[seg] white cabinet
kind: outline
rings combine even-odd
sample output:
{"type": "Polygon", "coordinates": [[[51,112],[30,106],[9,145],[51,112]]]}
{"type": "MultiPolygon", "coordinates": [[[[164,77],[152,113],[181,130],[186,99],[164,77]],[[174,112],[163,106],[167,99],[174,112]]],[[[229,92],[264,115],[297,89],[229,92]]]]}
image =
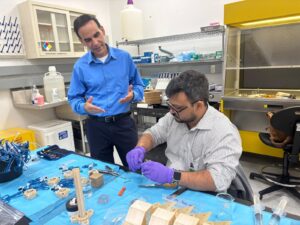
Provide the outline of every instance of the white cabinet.
{"type": "Polygon", "coordinates": [[[74,19],[84,13],[90,13],[72,9],[68,9],[62,6],[51,5],[43,3],[28,0],[19,5],[19,10],[27,58],[31,59],[36,58],[49,58],[80,57],[86,52],[86,48],[81,44],[76,35],[73,28],[74,19]]]}

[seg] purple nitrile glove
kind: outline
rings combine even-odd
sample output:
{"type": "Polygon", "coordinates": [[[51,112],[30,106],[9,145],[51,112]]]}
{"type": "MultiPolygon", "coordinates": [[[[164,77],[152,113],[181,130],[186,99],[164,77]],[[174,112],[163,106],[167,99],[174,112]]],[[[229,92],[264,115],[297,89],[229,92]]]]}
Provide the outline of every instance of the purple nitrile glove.
{"type": "Polygon", "coordinates": [[[130,170],[134,172],[135,171],[141,168],[141,165],[144,159],[146,151],[144,147],[138,146],[136,147],[127,153],[126,158],[126,160],[128,164],[130,170]]]}
{"type": "Polygon", "coordinates": [[[167,167],[160,163],[152,161],[148,161],[143,163],[142,162],[141,168],[142,174],[153,181],[160,183],[172,183],[173,179],[174,171],[173,169],[167,167]]]}

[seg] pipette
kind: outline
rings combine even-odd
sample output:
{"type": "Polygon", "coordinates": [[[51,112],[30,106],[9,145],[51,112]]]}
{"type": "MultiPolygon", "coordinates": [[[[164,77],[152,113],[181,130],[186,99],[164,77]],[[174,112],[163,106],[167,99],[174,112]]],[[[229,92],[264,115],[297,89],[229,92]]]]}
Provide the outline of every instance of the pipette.
{"type": "Polygon", "coordinates": [[[254,203],[253,207],[254,213],[255,225],[263,225],[262,211],[263,207],[262,207],[258,196],[256,195],[254,195],[254,203]]]}
{"type": "Polygon", "coordinates": [[[278,225],[280,221],[282,215],[283,215],[285,207],[286,207],[288,199],[286,198],[288,197],[283,196],[280,201],[279,204],[275,210],[274,210],[270,220],[269,225],[278,225]]]}

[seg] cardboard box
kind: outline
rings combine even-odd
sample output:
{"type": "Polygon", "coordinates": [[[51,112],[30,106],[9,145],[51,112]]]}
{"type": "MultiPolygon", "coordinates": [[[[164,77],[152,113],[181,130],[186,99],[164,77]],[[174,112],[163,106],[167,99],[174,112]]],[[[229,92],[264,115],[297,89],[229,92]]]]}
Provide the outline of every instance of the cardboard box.
{"type": "Polygon", "coordinates": [[[36,148],[36,142],[34,133],[32,130],[21,128],[12,128],[8,129],[0,131],[0,139],[8,140],[8,141],[12,142],[21,143],[25,141],[29,141],[29,149],[31,150],[35,150],[36,148]]]}
{"type": "Polygon", "coordinates": [[[148,104],[161,104],[161,98],[162,92],[157,90],[145,90],[144,93],[144,98],[143,102],[147,103],[148,104]]]}

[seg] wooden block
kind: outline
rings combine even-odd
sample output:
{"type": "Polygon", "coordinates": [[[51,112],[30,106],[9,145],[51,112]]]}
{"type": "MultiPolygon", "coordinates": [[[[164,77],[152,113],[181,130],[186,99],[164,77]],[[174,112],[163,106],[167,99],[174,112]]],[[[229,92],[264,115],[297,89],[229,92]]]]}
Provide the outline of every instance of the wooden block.
{"type": "Polygon", "coordinates": [[[180,213],[177,217],[174,223],[174,225],[199,225],[199,218],[186,214],[182,213],[180,213]]]}
{"type": "Polygon", "coordinates": [[[28,200],[30,200],[36,197],[37,193],[36,189],[29,189],[23,192],[24,197],[28,200]]]}
{"type": "Polygon", "coordinates": [[[146,225],[146,219],[149,215],[150,217],[150,211],[152,206],[151,204],[140,200],[136,200],[130,207],[128,211],[127,215],[123,224],[124,225],[146,225]]]}
{"type": "Polygon", "coordinates": [[[64,172],[63,175],[65,179],[73,179],[73,174],[71,170],[68,170],[64,172]]]}
{"type": "Polygon", "coordinates": [[[88,172],[89,174],[89,176],[93,174],[94,173],[98,173],[100,172],[96,169],[93,169],[88,172]]]}
{"type": "Polygon", "coordinates": [[[199,220],[199,225],[200,225],[208,220],[211,214],[212,214],[211,212],[208,212],[204,213],[200,213],[191,215],[194,216],[198,218],[199,218],[200,222],[199,220]]]}
{"type": "Polygon", "coordinates": [[[68,196],[70,191],[70,189],[68,188],[60,188],[60,189],[55,192],[55,195],[56,193],[57,197],[62,198],[64,198],[68,196]]]}
{"type": "Polygon", "coordinates": [[[91,182],[91,186],[95,188],[98,188],[102,186],[103,184],[103,174],[97,173],[92,173],[89,178],[90,178],[91,182]]]}
{"type": "Polygon", "coordinates": [[[89,179],[88,179],[85,177],[81,177],[80,180],[81,178],[81,183],[82,187],[84,187],[88,185],[89,183],[89,179]]]}
{"type": "Polygon", "coordinates": [[[51,177],[53,178],[49,178],[47,181],[47,183],[49,186],[53,186],[57,184],[58,182],[59,184],[60,178],[58,177],[51,177]]]}
{"type": "Polygon", "coordinates": [[[162,203],[159,207],[164,209],[169,210],[171,211],[172,207],[176,205],[176,202],[168,201],[170,202],[167,202],[163,204],[162,203]]]}
{"type": "Polygon", "coordinates": [[[154,203],[152,206],[151,210],[151,214],[153,214],[156,209],[159,208],[160,208],[172,211],[172,207],[177,203],[174,202],[167,202],[163,204],[159,203],[154,203]]]}
{"type": "Polygon", "coordinates": [[[193,210],[194,206],[189,206],[187,207],[181,208],[177,208],[173,210],[175,213],[176,218],[178,215],[182,213],[187,214],[188,214],[193,210]]]}
{"type": "Polygon", "coordinates": [[[213,222],[207,221],[209,222],[205,222],[201,224],[204,225],[230,225],[231,223],[231,221],[227,221],[213,222]]]}
{"type": "Polygon", "coordinates": [[[173,223],[175,219],[175,212],[167,210],[168,209],[157,208],[152,215],[150,219],[149,225],[169,225],[173,224],[173,223]]]}

